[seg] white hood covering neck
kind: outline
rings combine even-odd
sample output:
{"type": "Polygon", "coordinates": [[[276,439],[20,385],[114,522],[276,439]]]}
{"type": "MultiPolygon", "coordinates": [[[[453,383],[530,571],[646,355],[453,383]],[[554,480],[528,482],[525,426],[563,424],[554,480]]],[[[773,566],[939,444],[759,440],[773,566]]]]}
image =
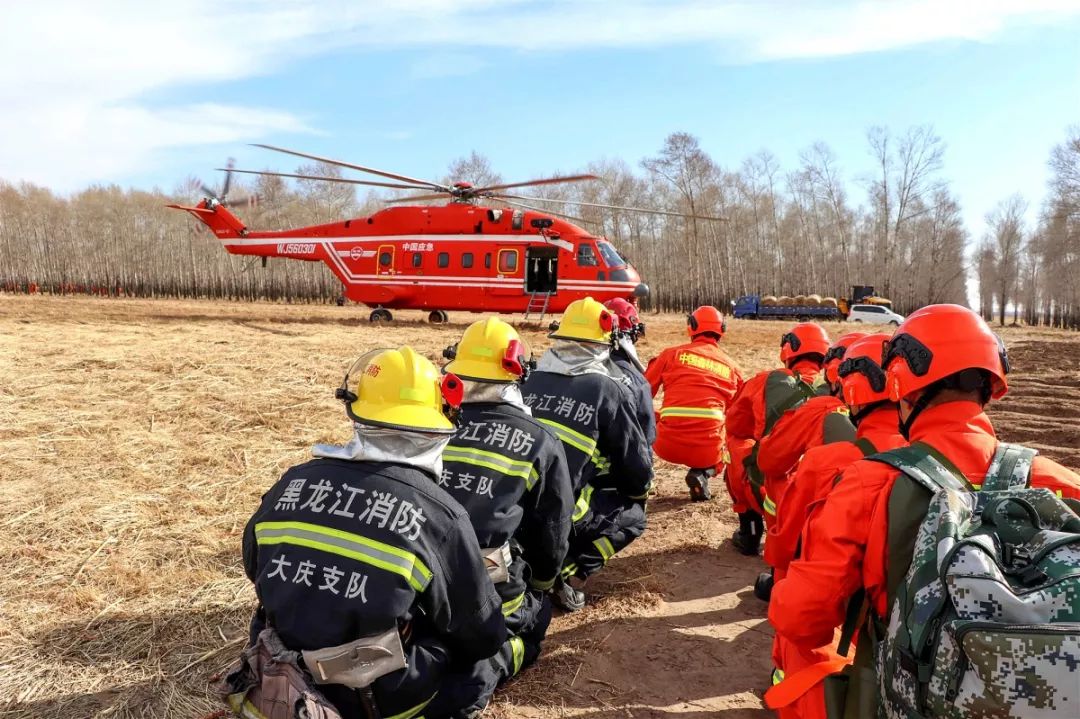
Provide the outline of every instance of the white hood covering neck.
{"type": "Polygon", "coordinates": [[[462,379],[464,392],[462,404],[477,403],[508,404],[531,415],[531,410],[525,405],[519,384],[515,382],[502,383],[490,382],[483,382],[462,379]]]}
{"type": "Polygon", "coordinates": [[[623,374],[610,358],[611,349],[609,345],[585,343],[568,340],[556,340],[555,344],[542,356],[537,366],[537,370],[568,376],[574,376],[586,374],[601,374],[618,380],[622,378],[623,374]]]}
{"type": "Polygon", "coordinates": [[[644,373],[646,368],[641,361],[636,351],[636,347],[632,341],[624,336],[617,339],[618,347],[627,358],[640,372],[644,373]]]}
{"type": "Polygon", "coordinates": [[[313,445],[312,452],[314,457],[340,459],[351,461],[387,462],[413,466],[437,478],[442,474],[442,451],[451,439],[451,434],[384,428],[354,423],[354,437],[344,446],[321,444],[313,445]]]}

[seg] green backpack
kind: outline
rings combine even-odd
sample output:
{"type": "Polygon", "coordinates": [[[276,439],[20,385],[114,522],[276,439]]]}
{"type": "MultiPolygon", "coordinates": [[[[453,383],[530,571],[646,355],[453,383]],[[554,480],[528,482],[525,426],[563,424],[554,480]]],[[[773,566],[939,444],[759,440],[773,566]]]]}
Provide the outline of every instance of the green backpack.
{"type": "Polygon", "coordinates": [[[1038,719],[1080,718],[1080,519],[1069,505],[1047,490],[1027,487],[1035,450],[1000,443],[981,486],[972,486],[950,461],[928,445],[918,444],[869,457],[901,470],[888,499],[888,595],[891,600],[887,625],[870,618],[861,634],[852,677],[875,675],[876,696],[871,704],[865,690],[846,715],[870,716],[869,707],[876,703],[877,716],[890,718],[1038,719]]]}
{"type": "MultiPolygon", "coordinates": [[[[787,412],[797,408],[809,399],[815,396],[815,389],[796,375],[792,375],[779,370],[770,373],[766,381],[764,392],[766,401],[763,436],[767,436],[782,416],[787,412]]],[[[743,461],[748,482],[755,497],[761,502],[765,496],[764,476],[757,464],[759,444],[757,442],[743,461]]]]}

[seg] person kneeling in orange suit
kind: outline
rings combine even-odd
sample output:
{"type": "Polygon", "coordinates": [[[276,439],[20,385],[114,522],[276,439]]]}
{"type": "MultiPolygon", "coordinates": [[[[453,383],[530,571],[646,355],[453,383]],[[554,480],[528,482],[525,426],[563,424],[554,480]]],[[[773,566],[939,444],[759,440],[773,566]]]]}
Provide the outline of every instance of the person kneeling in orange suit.
{"type": "Polygon", "coordinates": [[[654,397],[663,389],[663,403],[658,415],[657,437],[653,447],[655,454],[668,462],[689,467],[686,480],[692,501],[703,501],[712,498],[708,479],[726,466],[725,433],[725,414],[728,406],[742,385],[742,376],[736,365],[718,345],[726,330],[726,323],[721,312],[716,307],[704,306],[697,309],[687,317],[687,332],[690,342],[668,348],[650,362],[645,374],[654,397]]]}
{"type": "Polygon", "coordinates": [[[831,343],[823,328],[813,323],[799,323],[782,337],[780,357],[783,368],[761,372],[745,383],[729,409],[726,426],[734,470],[730,471],[729,488],[735,509],[739,517],[739,530],[732,536],[732,543],[739,552],[749,556],[757,555],[764,530],[763,518],[764,478],[758,466],[759,444],[770,432],[784,414],[817,394],[814,385],[831,343]]]}
{"type": "MultiPolygon", "coordinates": [[[[884,373],[880,365],[882,347],[889,338],[888,334],[875,334],[859,338],[849,346],[843,360],[836,369],[837,382],[857,430],[854,441],[817,446],[807,451],[783,494],[766,547],[766,557],[774,569],[776,582],[785,578],[790,564],[800,553],[802,534],[809,518],[821,508],[835,481],[845,468],[866,456],[903,446],[907,443],[900,432],[897,405],[889,400],[884,373]]],[[[785,677],[796,677],[808,667],[829,666],[826,662],[840,663],[835,641],[821,647],[811,648],[801,647],[776,634],[773,645],[774,685],[780,687],[785,677]]],[[[820,682],[804,682],[797,680],[775,693],[780,696],[775,707],[782,719],[825,719],[823,689],[820,682]]]]}

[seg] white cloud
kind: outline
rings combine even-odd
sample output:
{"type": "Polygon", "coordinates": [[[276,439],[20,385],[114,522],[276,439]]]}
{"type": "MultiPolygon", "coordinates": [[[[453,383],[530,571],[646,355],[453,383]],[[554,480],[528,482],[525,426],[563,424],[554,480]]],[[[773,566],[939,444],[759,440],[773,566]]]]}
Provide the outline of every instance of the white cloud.
{"type": "Polygon", "coordinates": [[[190,0],[181,6],[133,0],[42,0],[6,4],[0,33],[0,178],[32,180],[68,190],[91,181],[109,181],[145,169],[157,152],[174,148],[255,140],[279,132],[311,132],[310,121],[285,109],[202,103],[167,104],[160,99],[178,88],[198,98],[198,87],[270,73],[301,57],[344,48],[423,48],[431,53],[412,64],[413,80],[472,73],[485,67],[476,50],[486,48],[563,52],[600,47],[653,47],[695,43],[714,46],[726,60],[741,62],[832,56],[886,50],[945,39],[990,40],[1013,24],[1044,24],[1080,12],[1079,0],[741,0],[553,0],[397,0],[390,2],[335,0],[190,0]]]}

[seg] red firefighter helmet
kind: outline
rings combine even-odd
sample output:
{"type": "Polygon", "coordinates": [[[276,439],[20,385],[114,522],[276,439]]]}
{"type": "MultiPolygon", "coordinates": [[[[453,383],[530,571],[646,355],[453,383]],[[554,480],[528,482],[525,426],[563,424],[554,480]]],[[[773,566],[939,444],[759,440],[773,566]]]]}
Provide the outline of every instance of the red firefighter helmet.
{"type": "Polygon", "coordinates": [[[1005,346],[1001,340],[975,312],[963,306],[952,304],[940,304],[925,307],[911,314],[898,328],[883,350],[882,365],[886,370],[890,399],[897,401],[950,376],[968,369],[982,369],[991,375],[991,396],[996,399],[1006,394],[1008,387],[1006,376],[1010,369],[1005,346]]]}
{"type": "Polygon", "coordinates": [[[614,298],[605,302],[604,306],[616,316],[618,323],[618,329],[622,332],[632,332],[642,326],[639,317],[637,308],[631,303],[625,299],[621,298],[614,298]]]}
{"type": "Polygon", "coordinates": [[[687,316],[687,333],[692,338],[702,333],[711,332],[722,338],[726,331],[726,321],[720,310],[713,306],[700,306],[687,316]]]}
{"type": "Polygon", "coordinates": [[[847,347],[843,360],[839,362],[836,370],[842,390],[844,402],[850,406],[864,406],[877,402],[889,400],[885,373],[881,366],[882,349],[891,337],[885,333],[871,334],[859,333],[861,336],[847,347]]]}
{"type": "Polygon", "coordinates": [[[796,325],[781,338],[781,347],[780,360],[787,366],[800,357],[813,354],[820,355],[823,360],[829,349],[830,340],[826,332],[820,325],[810,322],[805,322],[796,325]]]}
{"type": "Polygon", "coordinates": [[[864,332],[856,331],[847,333],[839,337],[829,348],[825,355],[824,364],[825,376],[830,385],[835,385],[840,381],[837,372],[838,367],[845,356],[846,350],[857,340],[868,335],[864,332]]]}

